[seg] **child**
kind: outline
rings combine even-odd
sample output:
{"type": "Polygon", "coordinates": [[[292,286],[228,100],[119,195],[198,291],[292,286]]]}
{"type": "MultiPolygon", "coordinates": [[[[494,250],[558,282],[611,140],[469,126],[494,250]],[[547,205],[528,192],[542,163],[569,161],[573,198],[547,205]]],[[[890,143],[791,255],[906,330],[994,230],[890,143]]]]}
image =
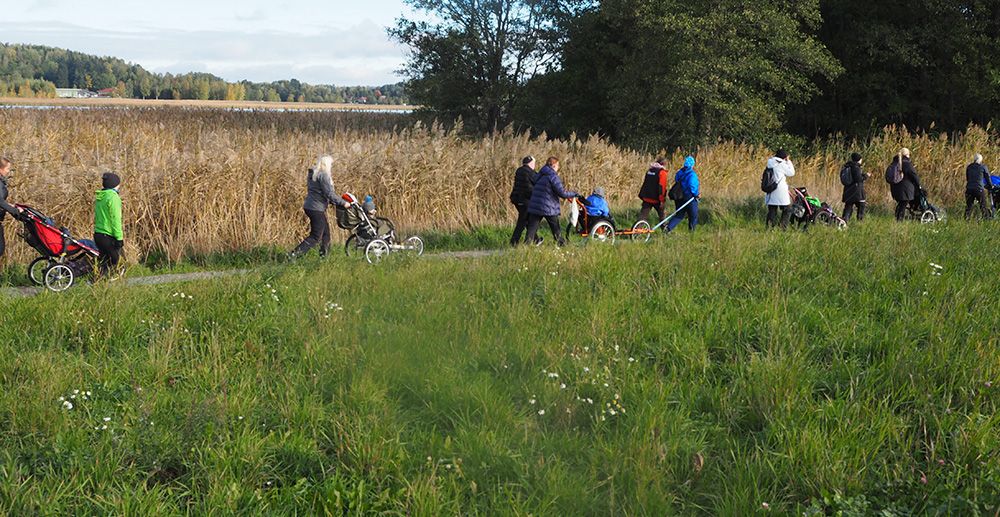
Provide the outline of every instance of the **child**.
{"type": "Polygon", "coordinates": [[[598,222],[602,220],[606,220],[614,226],[615,224],[608,204],[605,198],[606,194],[605,190],[601,187],[596,187],[590,197],[585,198],[584,203],[591,227],[598,222]]]}
{"type": "Polygon", "coordinates": [[[100,252],[99,264],[101,277],[108,275],[114,267],[118,265],[123,244],[122,213],[122,203],[119,194],[120,178],[116,174],[108,172],[102,176],[102,190],[98,191],[96,195],[94,223],[94,240],[100,252]]]}

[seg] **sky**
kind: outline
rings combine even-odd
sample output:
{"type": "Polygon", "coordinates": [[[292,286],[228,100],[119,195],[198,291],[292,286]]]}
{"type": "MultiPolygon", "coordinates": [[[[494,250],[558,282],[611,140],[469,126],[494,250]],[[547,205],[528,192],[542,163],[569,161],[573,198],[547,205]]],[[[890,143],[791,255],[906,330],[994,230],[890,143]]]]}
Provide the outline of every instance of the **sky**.
{"type": "Polygon", "coordinates": [[[0,41],[54,46],[96,55],[118,57],[158,73],[210,72],[230,81],[247,80],[265,82],[294,78],[311,84],[359,85],[372,86],[394,83],[402,79],[395,73],[404,62],[404,50],[388,38],[385,29],[406,10],[402,0],[171,0],[167,1],[105,0],[86,2],[75,0],[25,0],[3,5],[0,41]]]}

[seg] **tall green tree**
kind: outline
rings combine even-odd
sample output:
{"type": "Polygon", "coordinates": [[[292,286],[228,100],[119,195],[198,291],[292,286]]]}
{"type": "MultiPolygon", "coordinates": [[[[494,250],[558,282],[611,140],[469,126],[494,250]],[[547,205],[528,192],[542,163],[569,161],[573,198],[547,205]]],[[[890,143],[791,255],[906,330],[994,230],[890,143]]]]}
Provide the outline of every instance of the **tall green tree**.
{"type": "Polygon", "coordinates": [[[1000,119],[1000,0],[941,1],[937,0],[823,0],[821,39],[845,68],[845,73],[804,109],[794,113],[794,128],[802,134],[815,135],[837,132],[862,136],[887,124],[902,123],[911,128],[962,130],[970,123],[984,124],[1000,119]]]}
{"type": "Polygon", "coordinates": [[[410,58],[403,71],[410,79],[407,86],[412,101],[425,106],[436,115],[449,119],[463,117],[467,128],[485,131],[508,125],[524,91],[527,80],[548,69],[557,53],[560,39],[559,22],[568,17],[585,2],[578,0],[406,0],[410,5],[433,21],[400,19],[389,35],[410,48],[410,58]]]}
{"type": "Polygon", "coordinates": [[[753,3],[742,0],[607,0],[569,25],[569,38],[561,57],[561,70],[540,80],[534,89],[546,100],[524,117],[542,127],[555,127],[561,132],[602,132],[635,146],[655,148],[695,145],[720,138],[754,141],[771,140],[783,133],[788,108],[808,101],[841,72],[841,67],[816,36],[821,21],[819,0],[759,0],[753,3]]]}

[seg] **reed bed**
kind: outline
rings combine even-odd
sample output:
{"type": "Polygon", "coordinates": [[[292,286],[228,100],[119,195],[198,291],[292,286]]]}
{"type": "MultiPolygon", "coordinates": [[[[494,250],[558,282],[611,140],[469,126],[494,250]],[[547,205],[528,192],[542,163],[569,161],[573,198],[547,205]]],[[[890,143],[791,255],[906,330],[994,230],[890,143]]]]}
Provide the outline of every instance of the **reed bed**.
{"type": "MultiPolygon", "coordinates": [[[[248,112],[194,109],[131,109],[97,110],[0,110],[0,152],[16,162],[11,200],[36,206],[82,235],[90,234],[93,195],[102,172],[112,170],[123,176],[127,249],[131,258],[156,249],[175,260],[191,253],[223,252],[266,245],[289,246],[302,237],[307,223],[301,212],[305,172],[319,153],[330,153],[337,159],[335,181],[338,190],[374,196],[382,212],[410,231],[466,229],[511,220],[514,213],[507,200],[511,174],[523,155],[559,156],[563,162],[562,174],[568,187],[584,193],[599,185],[607,189],[613,205],[633,205],[643,172],[655,156],[616,146],[601,137],[558,139],[506,131],[475,139],[462,136],[461,129],[413,123],[405,116],[394,114],[310,112],[248,112]]],[[[808,156],[792,156],[800,172],[792,183],[805,186],[825,200],[840,202],[839,171],[849,151],[861,150],[873,177],[867,196],[873,205],[889,205],[888,189],[880,176],[900,146],[911,147],[915,163],[935,201],[946,205],[960,202],[964,186],[964,168],[975,151],[990,156],[1000,155],[1000,145],[990,128],[971,127],[964,135],[952,138],[910,133],[904,128],[890,128],[864,145],[833,139],[808,156]]],[[[705,199],[717,207],[759,195],[760,173],[772,150],[733,142],[720,142],[696,150],[705,199]]],[[[13,245],[11,258],[23,261],[32,255],[22,246],[13,245]]],[[[673,167],[678,167],[688,150],[666,153],[673,167]]]]}

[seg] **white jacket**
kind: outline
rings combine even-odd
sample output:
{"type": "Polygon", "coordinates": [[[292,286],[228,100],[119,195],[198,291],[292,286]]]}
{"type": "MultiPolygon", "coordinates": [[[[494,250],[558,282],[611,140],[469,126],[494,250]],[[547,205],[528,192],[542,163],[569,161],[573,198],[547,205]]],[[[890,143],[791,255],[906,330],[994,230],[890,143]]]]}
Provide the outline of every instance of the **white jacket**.
{"type": "Polygon", "coordinates": [[[774,170],[777,183],[777,187],[772,193],[765,195],[765,205],[770,206],[787,206],[792,204],[787,178],[795,176],[795,169],[792,162],[777,157],[773,157],[768,161],[767,168],[774,170]]]}

